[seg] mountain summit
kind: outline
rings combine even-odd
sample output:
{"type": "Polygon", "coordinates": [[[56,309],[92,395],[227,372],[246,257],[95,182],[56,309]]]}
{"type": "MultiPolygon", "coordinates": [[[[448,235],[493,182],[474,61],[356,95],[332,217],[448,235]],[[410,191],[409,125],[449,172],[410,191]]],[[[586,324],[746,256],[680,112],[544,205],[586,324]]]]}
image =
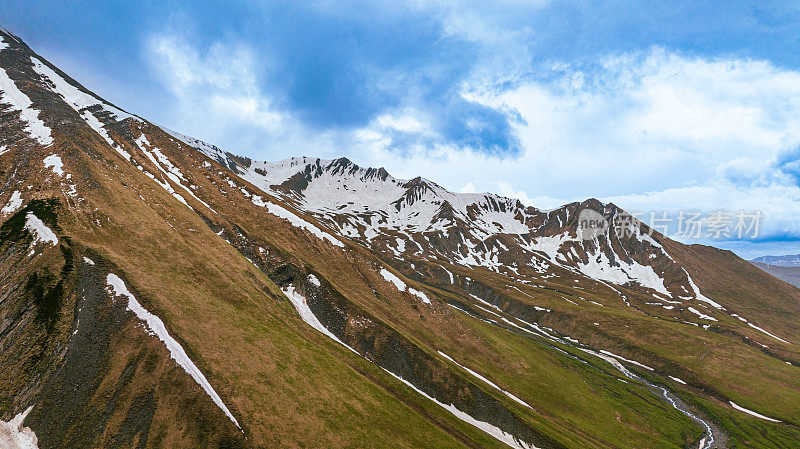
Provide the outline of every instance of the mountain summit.
{"type": "Polygon", "coordinates": [[[300,157],[274,162],[255,161],[152,123],[102,99],[30,49],[20,38],[4,31],[0,34],[0,368],[0,447],[152,447],[631,448],[796,447],[800,431],[800,289],[772,277],[726,250],[678,243],[644,226],[618,207],[591,199],[545,212],[495,194],[454,194],[426,178],[396,179],[386,169],[362,167],[349,160],[300,157]],[[604,225],[586,231],[586,217],[604,225]]]}

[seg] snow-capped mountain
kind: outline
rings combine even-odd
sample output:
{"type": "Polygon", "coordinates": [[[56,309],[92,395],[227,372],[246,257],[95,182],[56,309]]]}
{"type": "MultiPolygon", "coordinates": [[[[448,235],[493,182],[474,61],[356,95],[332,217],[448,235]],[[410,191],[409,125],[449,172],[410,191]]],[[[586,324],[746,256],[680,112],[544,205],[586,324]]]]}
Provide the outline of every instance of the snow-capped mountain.
{"type": "Polygon", "coordinates": [[[753,262],[757,262],[770,265],[784,267],[800,267],[800,255],[786,255],[782,256],[764,256],[756,258],[751,260],[753,262]]]}
{"type": "Polygon", "coordinates": [[[238,176],[264,191],[282,199],[337,231],[339,235],[356,240],[391,257],[449,263],[469,267],[483,267],[525,282],[567,271],[599,282],[648,290],[650,302],[658,302],[668,310],[687,301],[696,300],[701,307],[722,308],[719,304],[702,295],[686,270],[670,256],[658,240],[665,239],[628,215],[633,225],[629,236],[613,225],[591,240],[580,237],[580,212],[589,209],[602,215],[611,224],[627,214],[612,204],[603,204],[596,200],[569,204],[547,212],[523,206],[521,201],[493,194],[453,193],[424,178],[405,180],[394,178],[383,168],[363,168],[344,158],[331,160],[303,157],[274,162],[260,162],[225,154],[215,146],[184,137],[183,140],[224,165],[231,167],[238,176]]]}
{"type": "Polygon", "coordinates": [[[154,124],[100,98],[34,52],[13,34],[0,30],[0,381],[0,441],[37,447],[148,447],[635,448],[792,447],[800,438],[800,290],[775,279],[727,251],[675,242],[641,225],[616,206],[590,199],[545,212],[494,194],[457,194],[425,179],[397,180],[384,169],[360,167],[347,159],[325,160],[301,157],[262,163],[154,124]],[[586,228],[587,218],[606,226],[586,228]]]}

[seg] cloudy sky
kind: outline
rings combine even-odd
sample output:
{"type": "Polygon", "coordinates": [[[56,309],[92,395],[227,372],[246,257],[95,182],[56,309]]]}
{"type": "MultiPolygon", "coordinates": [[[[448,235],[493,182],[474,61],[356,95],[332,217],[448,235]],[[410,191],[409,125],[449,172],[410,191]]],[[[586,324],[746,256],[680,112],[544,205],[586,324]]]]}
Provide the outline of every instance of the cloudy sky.
{"type": "Polygon", "coordinates": [[[346,156],[361,165],[384,166],[395,176],[407,178],[421,175],[455,191],[488,191],[516,197],[543,210],[594,196],[633,211],[674,219],[682,213],[731,214],[730,236],[680,237],[735,250],[744,257],[800,252],[800,2],[497,1],[493,2],[399,1],[366,3],[319,1],[301,4],[293,1],[237,2],[96,2],[5,0],[0,7],[0,23],[95,92],[133,113],[236,153],[267,161],[302,155],[330,158],[346,156]],[[760,214],[758,235],[737,236],[735,216],[760,214]]]}

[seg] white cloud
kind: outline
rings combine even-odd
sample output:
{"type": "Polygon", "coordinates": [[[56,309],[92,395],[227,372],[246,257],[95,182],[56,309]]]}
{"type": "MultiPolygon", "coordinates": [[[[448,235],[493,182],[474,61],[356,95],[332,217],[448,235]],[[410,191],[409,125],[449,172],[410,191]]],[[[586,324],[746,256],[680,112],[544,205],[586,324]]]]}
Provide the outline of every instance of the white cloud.
{"type": "Polygon", "coordinates": [[[498,90],[476,83],[481,89],[465,87],[464,96],[491,106],[517,109],[526,122],[516,126],[523,143],[524,155],[513,159],[498,159],[451,149],[414,153],[402,159],[375,147],[363,156],[370,161],[379,161],[391,168],[402,167],[401,175],[421,174],[454,189],[467,179],[476,191],[484,189],[520,199],[525,203],[548,209],[566,202],[594,197],[637,211],[718,210],[761,210],[764,215],[764,235],[777,236],[800,232],[794,213],[800,209],[800,189],[789,174],[775,163],[781,155],[800,147],[800,73],[778,68],[766,62],[732,59],[711,60],[678,55],[658,48],[646,53],[607,56],[589,67],[554,66],[551,76],[518,81],[512,89],[498,90]]]}
{"type": "Polygon", "coordinates": [[[715,61],[678,56],[659,48],[648,53],[606,57],[589,69],[565,66],[557,67],[555,80],[519,82],[518,87],[498,93],[494,91],[470,92],[471,97],[494,107],[507,106],[519,111],[528,124],[517,127],[526,151],[522,166],[548,168],[559,178],[573,177],[578,185],[594,186],[595,195],[617,194],[626,191],[642,191],[692,185],[716,176],[715,169],[739,157],[752,166],[765,168],[777,154],[800,143],[800,121],[796,120],[800,107],[800,73],[778,69],[762,61],[723,60],[715,61]]]}
{"type": "Polygon", "coordinates": [[[518,190],[514,189],[510,183],[505,181],[497,181],[495,192],[501,195],[512,198],[516,198],[520,200],[524,205],[529,206],[534,205],[533,201],[529,198],[526,192],[522,190],[518,190]]]}
{"type": "Polygon", "coordinates": [[[292,124],[288,114],[275,108],[271,99],[260,90],[256,70],[263,61],[259,61],[247,47],[217,42],[205,49],[199,49],[172,35],[162,34],[150,37],[147,46],[147,57],[161,84],[174,98],[163,103],[171,109],[172,122],[166,125],[196,133],[197,137],[211,140],[233,150],[244,142],[230,137],[242,133],[281,136],[292,124]]]}
{"type": "Polygon", "coordinates": [[[766,236],[800,233],[800,222],[791,215],[800,208],[799,182],[788,173],[793,163],[784,161],[782,171],[776,161],[800,145],[800,73],[776,67],[767,62],[729,58],[711,59],[681,55],[658,48],[643,53],[610,55],[583,66],[552,64],[534,77],[517,77],[512,83],[498,84],[481,71],[461,92],[467,99],[495,107],[518,111],[523,121],[515,125],[524,151],[516,158],[497,158],[463,150],[443,141],[430,127],[431,119],[415,109],[388,111],[360,130],[315,131],[306,127],[289,112],[276,109],[273,102],[258,86],[259,61],[245,48],[217,43],[202,51],[166,35],[151,39],[150,56],[166,89],[175,97],[172,127],[212,142],[228,150],[269,160],[298,155],[329,157],[348,156],[361,165],[384,166],[395,176],[406,178],[424,176],[452,190],[497,192],[544,209],[592,197],[612,201],[625,208],[638,211],[742,209],[763,211],[766,236]],[[408,134],[418,138],[408,139],[398,152],[398,144],[408,134]]]}
{"type": "Polygon", "coordinates": [[[459,189],[460,194],[461,193],[476,193],[475,186],[471,183],[473,182],[469,182],[459,189]]]}
{"type": "Polygon", "coordinates": [[[584,192],[583,196],[598,196],[627,208],[647,211],[689,209],[709,211],[724,208],[732,210],[761,210],[765,216],[765,233],[775,235],[800,232],[794,212],[800,209],[800,192],[797,183],[776,167],[776,158],[800,144],[800,73],[777,68],[767,62],[731,59],[710,60],[681,56],[658,48],[648,53],[607,57],[592,70],[564,67],[554,82],[529,82],[490,98],[493,104],[504,104],[519,110],[528,123],[519,129],[526,152],[523,161],[553,158],[554,178],[566,181],[571,178],[584,192]],[[551,148],[557,148],[559,152],[554,158],[551,148]]]}

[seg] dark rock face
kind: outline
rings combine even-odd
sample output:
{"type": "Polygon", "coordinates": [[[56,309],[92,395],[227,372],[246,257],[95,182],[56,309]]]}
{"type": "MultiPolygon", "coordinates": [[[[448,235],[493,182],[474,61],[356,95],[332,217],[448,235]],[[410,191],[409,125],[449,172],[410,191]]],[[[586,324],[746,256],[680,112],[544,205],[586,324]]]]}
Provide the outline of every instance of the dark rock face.
{"type": "Polygon", "coordinates": [[[306,171],[297,173],[279,185],[273,186],[273,188],[286,194],[296,193],[300,193],[308,186],[310,179],[310,166],[306,166],[306,171]]]}

